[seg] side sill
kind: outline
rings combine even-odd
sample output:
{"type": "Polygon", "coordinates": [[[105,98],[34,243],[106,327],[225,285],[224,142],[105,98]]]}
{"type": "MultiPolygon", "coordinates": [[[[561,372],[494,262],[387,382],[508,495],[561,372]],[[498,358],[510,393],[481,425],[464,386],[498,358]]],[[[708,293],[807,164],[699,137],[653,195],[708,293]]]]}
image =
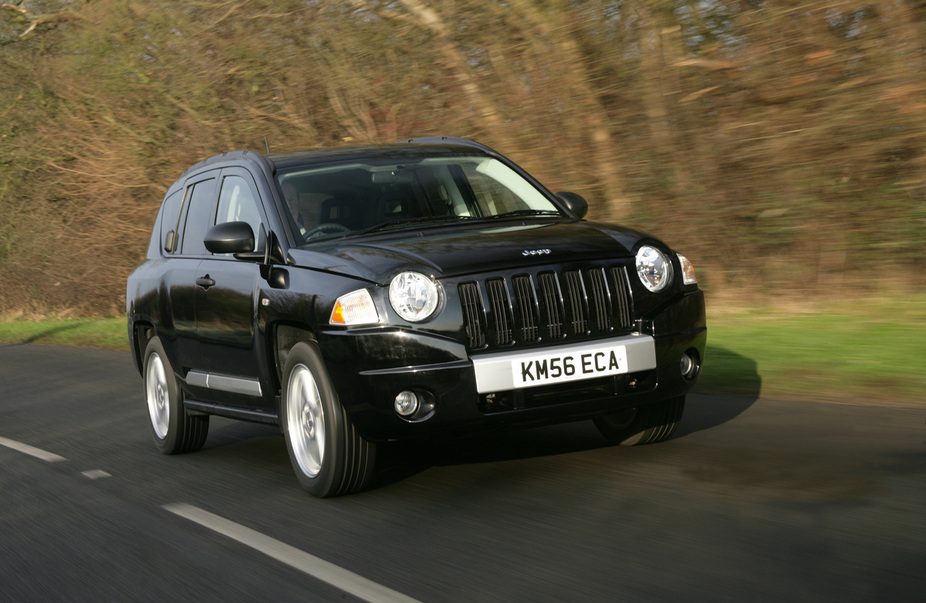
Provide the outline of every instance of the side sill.
{"type": "Polygon", "coordinates": [[[198,412],[213,415],[221,416],[233,419],[266,424],[280,425],[279,416],[275,413],[265,411],[226,406],[186,399],[184,404],[187,411],[198,412]]]}

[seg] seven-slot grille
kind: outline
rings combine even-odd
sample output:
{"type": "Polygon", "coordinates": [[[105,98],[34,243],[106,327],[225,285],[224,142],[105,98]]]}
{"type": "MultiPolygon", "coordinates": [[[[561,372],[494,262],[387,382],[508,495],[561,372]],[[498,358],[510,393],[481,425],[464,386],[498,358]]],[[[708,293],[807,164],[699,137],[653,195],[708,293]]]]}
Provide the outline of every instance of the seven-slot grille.
{"type": "Polygon", "coordinates": [[[590,336],[630,330],[633,326],[631,298],[625,266],[612,266],[558,271],[541,271],[534,274],[522,274],[507,278],[492,278],[485,280],[481,289],[478,282],[466,282],[459,285],[459,291],[469,349],[480,349],[590,336]]]}

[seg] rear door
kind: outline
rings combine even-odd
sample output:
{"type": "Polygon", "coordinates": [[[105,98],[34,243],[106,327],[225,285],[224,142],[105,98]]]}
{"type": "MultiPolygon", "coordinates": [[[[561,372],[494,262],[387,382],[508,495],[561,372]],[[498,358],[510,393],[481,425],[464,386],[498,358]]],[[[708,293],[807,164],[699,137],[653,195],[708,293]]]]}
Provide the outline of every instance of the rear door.
{"type": "Polygon", "coordinates": [[[170,324],[163,324],[160,335],[175,368],[183,376],[188,370],[201,364],[201,348],[197,331],[195,308],[196,282],[205,249],[203,242],[203,237],[215,203],[215,192],[219,174],[216,170],[194,176],[187,181],[183,205],[174,228],[178,239],[172,248],[166,249],[165,269],[162,277],[164,294],[163,301],[166,307],[162,315],[170,318],[170,324]]]}

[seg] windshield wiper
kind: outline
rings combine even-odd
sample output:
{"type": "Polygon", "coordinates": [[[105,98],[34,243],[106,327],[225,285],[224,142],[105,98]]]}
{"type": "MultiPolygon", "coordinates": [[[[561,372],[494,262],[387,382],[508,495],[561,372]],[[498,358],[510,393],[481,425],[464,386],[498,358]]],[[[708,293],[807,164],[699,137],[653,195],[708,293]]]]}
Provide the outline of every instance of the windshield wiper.
{"type": "Polygon", "coordinates": [[[474,218],[472,216],[452,215],[445,215],[443,216],[423,216],[407,218],[402,218],[385,221],[349,234],[349,236],[361,235],[385,230],[394,227],[399,228],[410,227],[423,224],[432,224],[449,223],[470,220],[474,218]]]}
{"type": "Polygon", "coordinates": [[[360,230],[344,235],[345,236],[357,236],[387,230],[391,228],[399,229],[427,224],[442,224],[474,220],[492,220],[525,216],[553,216],[564,217],[558,210],[521,209],[495,215],[486,216],[451,215],[435,216],[423,216],[404,218],[399,218],[382,222],[360,230]]]}
{"type": "Polygon", "coordinates": [[[527,216],[554,216],[563,217],[562,213],[556,210],[526,209],[520,209],[489,216],[484,216],[483,219],[500,219],[527,216]]]}

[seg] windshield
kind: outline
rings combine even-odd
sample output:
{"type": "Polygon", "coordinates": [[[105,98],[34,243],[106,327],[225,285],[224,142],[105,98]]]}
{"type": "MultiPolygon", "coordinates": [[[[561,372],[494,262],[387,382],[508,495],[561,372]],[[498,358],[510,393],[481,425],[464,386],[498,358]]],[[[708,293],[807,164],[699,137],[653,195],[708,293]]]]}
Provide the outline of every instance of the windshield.
{"type": "Polygon", "coordinates": [[[290,220],[301,243],[348,235],[433,224],[441,224],[469,220],[499,220],[507,217],[542,216],[565,217],[558,208],[528,181],[502,162],[489,157],[474,156],[470,157],[436,157],[421,159],[406,158],[394,163],[374,163],[354,162],[316,167],[293,168],[279,172],[276,178],[285,199],[290,220]]]}

